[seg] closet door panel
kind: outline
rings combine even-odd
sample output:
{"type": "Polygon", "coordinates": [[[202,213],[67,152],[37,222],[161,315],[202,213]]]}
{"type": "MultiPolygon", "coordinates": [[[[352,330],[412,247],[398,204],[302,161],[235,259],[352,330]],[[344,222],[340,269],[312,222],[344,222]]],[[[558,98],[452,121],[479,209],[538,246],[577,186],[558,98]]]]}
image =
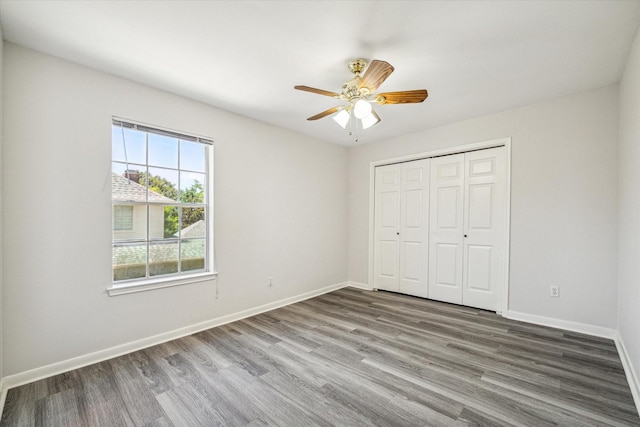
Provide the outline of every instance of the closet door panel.
{"type": "Polygon", "coordinates": [[[429,269],[428,284],[429,298],[458,304],[462,304],[462,271],[463,249],[463,224],[464,154],[431,158],[429,250],[429,269]]]}
{"type": "Polygon", "coordinates": [[[374,288],[398,292],[399,288],[399,255],[400,251],[398,234],[400,227],[401,169],[400,165],[395,164],[377,167],[375,173],[375,207],[374,230],[374,288]]]}
{"type": "Polygon", "coordinates": [[[435,254],[436,262],[435,275],[437,284],[441,286],[459,287],[459,271],[461,267],[458,263],[460,256],[459,252],[461,249],[460,245],[456,244],[451,244],[441,243],[436,245],[435,254]]]}
{"type": "Polygon", "coordinates": [[[506,163],[504,146],[490,149],[471,152],[465,154],[465,224],[463,278],[463,304],[495,311],[501,311],[502,297],[505,277],[504,270],[505,246],[506,232],[505,228],[506,214],[506,163]]]}
{"type": "Polygon", "coordinates": [[[491,287],[492,276],[491,271],[493,246],[467,245],[466,249],[467,269],[466,280],[467,290],[486,292],[491,292],[492,286],[491,287]]]}
{"type": "Polygon", "coordinates": [[[399,292],[417,296],[424,297],[428,296],[427,275],[428,262],[429,186],[429,169],[430,163],[429,159],[401,163],[401,177],[402,181],[401,198],[401,219],[399,235],[400,247],[400,255],[399,264],[400,273],[399,292]]]}
{"type": "Polygon", "coordinates": [[[396,241],[383,241],[380,242],[380,251],[379,274],[382,277],[396,282],[398,275],[398,245],[396,241]]]}

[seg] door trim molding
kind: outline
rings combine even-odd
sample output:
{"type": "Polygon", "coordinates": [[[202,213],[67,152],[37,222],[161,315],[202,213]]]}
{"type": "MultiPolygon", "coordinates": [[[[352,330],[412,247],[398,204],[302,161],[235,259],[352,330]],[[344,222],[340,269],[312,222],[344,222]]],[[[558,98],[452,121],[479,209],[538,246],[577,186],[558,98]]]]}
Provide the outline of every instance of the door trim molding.
{"type": "Polygon", "coordinates": [[[504,146],[505,150],[506,172],[506,208],[505,235],[506,239],[505,244],[505,272],[504,285],[502,301],[502,310],[498,313],[505,316],[508,310],[509,292],[509,277],[510,231],[510,207],[511,185],[511,137],[504,137],[504,138],[456,146],[425,152],[401,156],[370,162],[369,215],[369,240],[368,245],[369,255],[368,282],[369,287],[373,290],[374,268],[374,231],[375,209],[375,167],[380,166],[448,155],[504,146]]]}

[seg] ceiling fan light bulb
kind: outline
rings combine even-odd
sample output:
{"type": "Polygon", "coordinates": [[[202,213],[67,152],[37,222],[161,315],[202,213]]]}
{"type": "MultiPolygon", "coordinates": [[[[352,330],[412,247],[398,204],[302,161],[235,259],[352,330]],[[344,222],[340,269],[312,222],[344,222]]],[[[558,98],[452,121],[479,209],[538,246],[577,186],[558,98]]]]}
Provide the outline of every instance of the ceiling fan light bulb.
{"type": "Polygon", "coordinates": [[[348,123],[350,118],[350,113],[345,110],[344,109],[339,112],[333,116],[333,120],[337,123],[343,128],[345,128],[348,123]]]}
{"type": "Polygon", "coordinates": [[[372,108],[372,107],[370,103],[362,99],[359,99],[354,105],[354,114],[358,119],[362,119],[366,117],[371,114],[372,108]]]}

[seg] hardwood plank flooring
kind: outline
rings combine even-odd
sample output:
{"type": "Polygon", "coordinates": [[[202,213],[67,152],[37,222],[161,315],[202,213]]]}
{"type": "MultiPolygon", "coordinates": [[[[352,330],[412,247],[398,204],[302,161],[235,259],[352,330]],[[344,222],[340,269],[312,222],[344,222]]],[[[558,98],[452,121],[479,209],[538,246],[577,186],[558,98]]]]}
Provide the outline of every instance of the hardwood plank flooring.
{"type": "Polygon", "coordinates": [[[489,312],[385,292],[369,292],[346,288],[289,306],[9,390],[0,426],[314,426],[454,426],[463,425],[486,426],[640,426],[640,421],[615,345],[611,340],[508,320],[489,312]]]}

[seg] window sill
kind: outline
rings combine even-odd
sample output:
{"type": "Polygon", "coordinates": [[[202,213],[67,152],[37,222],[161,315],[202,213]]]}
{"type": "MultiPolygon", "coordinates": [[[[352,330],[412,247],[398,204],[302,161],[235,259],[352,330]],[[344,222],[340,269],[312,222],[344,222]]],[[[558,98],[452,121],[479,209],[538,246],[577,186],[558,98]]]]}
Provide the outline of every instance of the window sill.
{"type": "Polygon", "coordinates": [[[132,283],[113,285],[107,288],[108,296],[115,296],[164,288],[201,282],[215,279],[219,273],[213,272],[206,272],[176,277],[157,279],[146,280],[132,283]]]}

